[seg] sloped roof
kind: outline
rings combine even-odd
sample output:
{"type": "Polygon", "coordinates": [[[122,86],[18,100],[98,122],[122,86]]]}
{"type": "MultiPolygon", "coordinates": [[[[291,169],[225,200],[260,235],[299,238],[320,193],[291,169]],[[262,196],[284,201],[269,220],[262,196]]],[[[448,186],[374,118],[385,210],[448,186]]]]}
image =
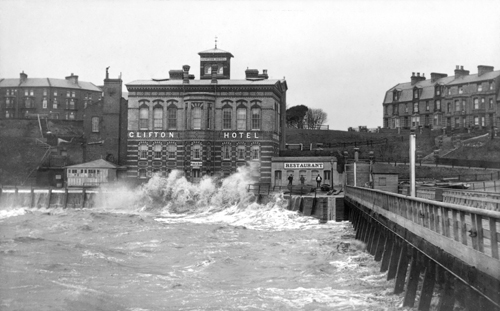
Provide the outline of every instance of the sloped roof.
{"type": "Polygon", "coordinates": [[[213,48],[208,50],[202,51],[198,53],[199,55],[204,54],[228,54],[232,57],[234,57],[231,53],[217,48],[213,48]]]}
{"type": "Polygon", "coordinates": [[[385,95],[383,103],[393,103],[392,92],[396,89],[401,92],[399,98],[399,102],[405,102],[413,100],[413,89],[416,88],[422,89],[419,99],[422,100],[434,98],[434,88],[436,84],[441,85],[455,85],[467,83],[472,83],[482,81],[486,81],[494,79],[500,76],[500,71],[490,71],[492,72],[487,72],[481,75],[475,74],[457,77],[453,76],[443,77],[431,83],[432,79],[428,79],[418,82],[413,85],[409,82],[400,83],[388,90],[385,95]]]}
{"type": "Polygon", "coordinates": [[[27,78],[23,83],[20,78],[14,78],[12,79],[6,79],[0,80],[0,87],[55,87],[73,89],[79,89],[92,91],[101,92],[102,90],[91,82],[79,81],[75,84],[65,79],[45,78],[27,78]]]}
{"type": "Polygon", "coordinates": [[[374,163],[372,167],[372,173],[375,174],[398,174],[397,170],[396,169],[393,165],[380,163],[374,163]]]}
{"type": "Polygon", "coordinates": [[[118,168],[118,166],[110,162],[106,161],[102,159],[98,159],[90,162],[78,164],[70,166],[65,167],[68,168],[82,168],[87,169],[92,168],[90,169],[99,168],[110,169],[114,169],[118,168]]]}

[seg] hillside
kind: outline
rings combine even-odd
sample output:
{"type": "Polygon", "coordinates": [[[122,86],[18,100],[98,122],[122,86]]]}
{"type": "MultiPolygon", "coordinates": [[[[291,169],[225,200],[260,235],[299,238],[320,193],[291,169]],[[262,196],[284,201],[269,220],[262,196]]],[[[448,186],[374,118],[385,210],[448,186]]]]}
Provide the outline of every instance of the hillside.
{"type": "MultiPolygon", "coordinates": [[[[67,164],[81,163],[82,159],[81,138],[83,131],[82,122],[77,121],[57,120],[46,121],[42,119],[40,123],[36,120],[2,119],[0,122],[0,185],[18,185],[25,182],[30,173],[42,164],[43,159],[47,160],[49,158],[44,156],[48,151],[47,145],[43,143],[46,139],[42,137],[41,130],[45,133],[49,131],[61,138],[68,140],[74,139],[71,144],[62,144],[59,149],[63,147],[67,150],[68,156],[67,164]]],[[[57,146],[52,150],[53,154],[58,154],[59,151],[57,146]]],[[[28,184],[32,181],[27,181],[28,184]]]]}

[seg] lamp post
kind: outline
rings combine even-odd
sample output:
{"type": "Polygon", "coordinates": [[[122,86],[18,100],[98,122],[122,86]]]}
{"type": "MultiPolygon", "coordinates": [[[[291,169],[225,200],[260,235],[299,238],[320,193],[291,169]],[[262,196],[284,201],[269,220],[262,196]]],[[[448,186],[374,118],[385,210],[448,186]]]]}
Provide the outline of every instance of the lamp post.
{"type": "Polygon", "coordinates": [[[413,128],[410,132],[409,143],[410,147],[409,145],[410,151],[409,149],[410,163],[410,195],[411,197],[415,197],[415,161],[416,141],[415,131],[413,128]]]}

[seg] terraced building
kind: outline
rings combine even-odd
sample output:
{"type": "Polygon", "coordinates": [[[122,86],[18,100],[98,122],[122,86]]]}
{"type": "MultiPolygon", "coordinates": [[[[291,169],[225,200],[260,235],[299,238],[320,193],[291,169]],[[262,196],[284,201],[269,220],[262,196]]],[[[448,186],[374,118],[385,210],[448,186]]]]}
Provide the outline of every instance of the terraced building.
{"type": "Polygon", "coordinates": [[[397,84],[386,92],[383,104],[383,128],[413,128],[421,126],[427,128],[485,128],[496,127],[500,125],[500,70],[494,71],[494,67],[479,65],[477,74],[472,74],[461,66],[456,66],[453,77],[442,73],[431,73],[430,80],[419,73],[412,73],[411,81],[397,84]]]}

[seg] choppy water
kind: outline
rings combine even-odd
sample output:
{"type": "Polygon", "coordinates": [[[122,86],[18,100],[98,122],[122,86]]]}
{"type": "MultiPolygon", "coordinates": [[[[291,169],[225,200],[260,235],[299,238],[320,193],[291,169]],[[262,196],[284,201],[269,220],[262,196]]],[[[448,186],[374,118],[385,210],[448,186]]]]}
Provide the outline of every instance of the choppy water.
{"type": "Polygon", "coordinates": [[[0,310],[264,310],[400,310],[403,297],[392,294],[393,282],[386,281],[386,274],[379,273],[379,266],[354,238],[354,233],[349,222],[319,224],[317,219],[301,216],[285,209],[287,201],[278,196],[266,205],[255,204],[246,189],[249,172],[242,171],[222,181],[207,179],[194,186],[176,172],[165,179],[155,177],[141,189],[134,190],[116,189],[103,195],[97,207],[90,209],[31,209],[20,206],[2,206],[0,212],[0,310]]]}

